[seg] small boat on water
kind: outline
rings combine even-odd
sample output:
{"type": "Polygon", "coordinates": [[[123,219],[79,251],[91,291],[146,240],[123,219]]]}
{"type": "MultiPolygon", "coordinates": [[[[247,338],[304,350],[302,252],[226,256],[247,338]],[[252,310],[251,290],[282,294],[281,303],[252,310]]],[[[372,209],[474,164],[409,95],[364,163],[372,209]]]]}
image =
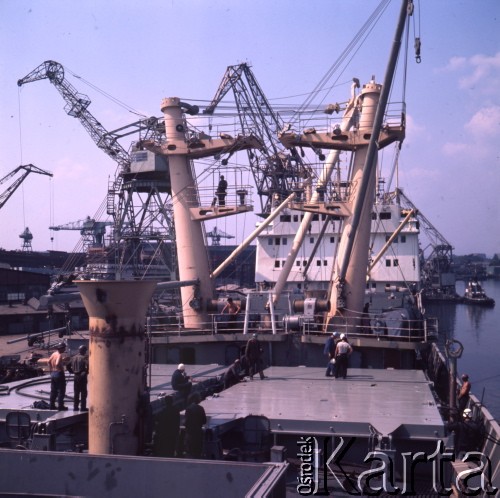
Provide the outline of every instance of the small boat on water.
{"type": "Polygon", "coordinates": [[[476,278],[472,278],[468,283],[465,290],[463,301],[466,304],[471,304],[491,307],[495,305],[494,299],[487,296],[480,283],[476,278]]]}

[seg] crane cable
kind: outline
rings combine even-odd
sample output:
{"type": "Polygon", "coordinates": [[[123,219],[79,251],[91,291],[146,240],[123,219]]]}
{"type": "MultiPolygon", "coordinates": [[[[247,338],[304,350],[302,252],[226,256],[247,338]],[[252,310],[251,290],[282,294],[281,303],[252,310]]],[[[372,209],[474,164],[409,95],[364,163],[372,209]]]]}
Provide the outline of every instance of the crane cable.
{"type": "MultiPolygon", "coordinates": [[[[340,71],[340,73],[335,81],[336,83],[346,69],[349,63],[354,57],[367,37],[371,32],[390,2],[390,0],[382,0],[382,1],[361,28],[334,64],[330,68],[313,90],[309,93],[309,97],[304,102],[297,112],[301,113],[307,106],[311,105],[312,101],[325,86],[337,71],[340,71]],[[345,61],[345,64],[342,70],[341,67],[345,61]],[[349,58],[347,57],[351,54],[349,58]]],[[[318,106],[323,102],[326,97],[325,95],[318,106]]]]}
{"type": "Polygon", "coordinates": [[[417,22],[418,24],[416,28],[415,26],[416,22],[415,20],[415,16],[413,16],[413,25],[415,36],[414,41],[415,55],[415,59],[417,64],[421,63],[421,33],[420,18],[421,20],[420,11],[420,2],[418,2],[418,18],[417,22]]]}
{"type": "Polygon", "coordinates": [[[146,116],[127,104],[101,89],[84,78],[80,76],[66,66],[63,66],[65,70],[71,74],[75,78],[81,81],[88,86],[103,96],[107,98],[119,106],[125,109],[131,113],[135,114],[139,116],[146,117],[146,116]]]}
{"type": "MultiPolygon", "coordinates": [[[[20,87],[18,89],[18,116],[19,138],[20,160],[20,164],[23,164],[23,142],[22,133],[21,110],[20,87]]],[[[25,216],[24,188],[24,184],[21,184],[22,206],[23,227],[26,227],[25,216]]]]}

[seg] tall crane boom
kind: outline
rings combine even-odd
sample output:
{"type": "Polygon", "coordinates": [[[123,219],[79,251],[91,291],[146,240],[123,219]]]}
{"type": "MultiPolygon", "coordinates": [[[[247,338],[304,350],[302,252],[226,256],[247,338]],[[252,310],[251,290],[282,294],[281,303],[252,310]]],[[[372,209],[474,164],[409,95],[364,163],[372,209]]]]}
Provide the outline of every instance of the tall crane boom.
{"type": "Polygon", "coordinates": [[[113,226],[113,222],[103,221],[97,221],[89,216],[84,220],[79,220],[74,222],[70,222],[62,225],[50,226],[49,229],[54,231],[65,230],[79,230],[85,244],[86,248],[90,247],[103,246],[103,239],[106,232],[106,226],[113,226]]]}
{"type": "Polygon", "coordinates": [[[128,171],[130,167],[130,158],[128,153],[88,110],[91,101],[88,96],[80,93],[66,80],[63,66],[57,62],[49,60],[44,62],[24,77],[19,79],[17,83],[20,87],[27,83],[48,79],[56,88],[62,96],[66,103],[64,109],[67,114],[78,119],[84,127],[98,147],[119,164],[122,172],[128,171]]]}
{"type": "Polygon", "coordinates": [[[170,181],[167,162],[164,157],[159,157],[152,153],[133,145],[130,154],[119,144],[118,139],[131,133],[130,127],[146,136],[164,136],[164,126],[154,117],[141,120],[126,127],[122,127],[114,132],[108,132],[94,116],[88,111],[91,101],[87,95],[80,93],[66,80],[63,66],[57,62],[49,60],[41,64],[18,82],[18,86],[45,79],[49,80],[56,88],[66,103],[64,108],[67,114],[78,119],[89,134],[96,145],[118,164],[114,180],[109,183],[106,204],[107,214],[113,217],[114,222],[113,229],[114,244],[118,254],[123,246],[127,248],[119,258],[123,265],[136,264],[142,241],[162,242],[172,238],[173,224],[169,210],[170,181]],[[128,256],[122,257],[126,252],[128,256]]]}
{"type": "Polygon", "coordinates": [[[255,149],[247,151],[249,162],[254,178],[264,214],[269,214],[272,209],[273,196],[277,195],[282,199],[286,198],[293,190],[294,186],[307,176],[306,168],[302,161],[301,156],[293,146],[288,151],[278,139],[279,133],[284,129],[285,125],[279,114],[274,111],[247,63],[243,63],[236,66],[229,66],[210,105],[202,112],[207,115],[212,115],[217,106],[231,89],[234,95],[241,127],[243,135],[255,135],[264,146],[259,150],[255,149]]]}
{"type": "Polygon", "coordinates": [[[396,189],[396,193],[402,201],[402,205],[411,209],[414,209],[418,213],[417,216],[419,220],[422,224],[421,228],[426,232],[430,240],[433,247],[438,245],[445,246],[452,248],[452,245],[448,241],[434,226],[424,215],[413,203],[404,193],[401,189],[396,189]]]}
{"type": "Polygon", "coordinates": [[[220,239],[222,238],[231,239],[236,238],[232,235],[228,234],[225,232],[219,229],[218,229],[216,225],[211,231],[206,233],[206,236],[212,238],[212,245],[215,246],[220,246],[220,239]]]}
{"type": "Polygon", "coordinates": [[[13,194],[20,185],[30,173],[36,173],[52,177],[54,175],[31,164],[19,166],[7,175],[0,180],[0,185],[4,183],[11,178],[16,175],[19,171],[24,170],[24,173],[12,183],[8,189],[0,195],[0,210],[7,201],[13,194]]]}

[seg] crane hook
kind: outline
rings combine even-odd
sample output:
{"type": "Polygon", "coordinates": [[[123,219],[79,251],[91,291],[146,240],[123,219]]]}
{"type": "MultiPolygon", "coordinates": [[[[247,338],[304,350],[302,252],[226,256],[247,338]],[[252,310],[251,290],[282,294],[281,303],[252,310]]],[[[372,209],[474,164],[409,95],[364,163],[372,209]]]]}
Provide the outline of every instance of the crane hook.
{"type": "Polygon", "coordinates": [[[415,49],[415,55],[416,61],[418,64],[421,63],[421,41],[419,37],[417,37],[416,36],[414,45],[415,49]]]}

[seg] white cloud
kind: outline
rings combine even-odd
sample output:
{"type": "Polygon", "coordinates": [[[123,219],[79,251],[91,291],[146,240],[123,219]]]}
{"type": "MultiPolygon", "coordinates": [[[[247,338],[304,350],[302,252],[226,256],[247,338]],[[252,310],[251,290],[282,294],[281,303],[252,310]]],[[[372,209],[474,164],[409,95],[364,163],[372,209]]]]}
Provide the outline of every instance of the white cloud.
{"type": "Polygon", "coordinates": [[[460,73],[458,80],[458,88],[464,90],[475,90],[481,94],[496,97],[498,94],[498,88],[500,85],[500,51],[493,55],[478,54],[468,57],[455,56],[450,58],[446,66],[438,69],[437,72],[448,73],[460,73]]]}
{"type": "Polygon", "coordinates": [[[478,110],[464,127],[471,134],[480,139],[489,139],[490,137],[495,138],[500,135],[500,106],[495,105],[495,106],[486,107],[478,110]]]}
{"type": "Polygon", "coordinates": [[[463,89],[474,87],[481,84],[488,89],[494,81],[498,81],[500,69],[500,52],[499,52],[493,56],[489,56],[481,54],[475,55],[473,57],[469,58],[466,65],[473,72],[459,79],[459,87],[463,89]]]}
{"type": "Polygon", "coordinates": [[[467,59],[464,57],[459,57],[455,56],[450,59],[448,63],[445,67],[438,70],[440,72],[451,72],[465,68],[467,65],[467,59]]]}

